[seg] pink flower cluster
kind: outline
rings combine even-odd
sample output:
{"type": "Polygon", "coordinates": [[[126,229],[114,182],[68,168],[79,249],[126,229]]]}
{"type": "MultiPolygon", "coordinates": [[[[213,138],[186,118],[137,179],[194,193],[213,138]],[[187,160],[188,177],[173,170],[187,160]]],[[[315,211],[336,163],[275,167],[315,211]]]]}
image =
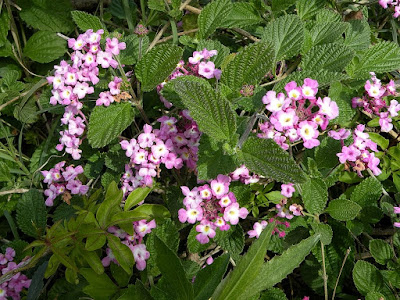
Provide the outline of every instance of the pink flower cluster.
{"type": "Polygon", "coordinates": [[[365,92],[362,98],[356,97],[352,99],[352,107],[355,108],[360,107],[366,112],[370,114],[375,115],[380,117],[379,122],[381,127],[381,131],[385,132],[389,132],[393,129],[392,118],[397,117],[400,110],[400,105],[397,100],[391,100],[389,106],[383,98],[389,95],[397,95],[394,81],[390,80],[389,84],[385,85],[382,85],[381,81],[377,78],[373,72],[371,72],[371,81],[367,79],[365,86],[365,92]]]}
{"type": "MultiPolygon", "coordinates": [[[[209,79],[214,78],[219,80],[222,72],[221,70],[215,68],[215,64],[211,61],[209,61],[210,58],[218,54],[217,50],[210,50],[204,49],[201,51],[194,51],[191,57],[188,58],[189,62],[185,64],[183,60],[179,62],[176,68],[168,78],[168,79],[159,85],[158,84],[157,90],[159,94],[163,87],[168,81],[176,78],[182,76],[188,75],[192,75],[209,79]]],[[[160,95],[160,100],[164,103],[165,107],[170,108],[172,107],[172,103],[160,95]]]]}
{"type": "Polygon", "coordinates": [[[144,132],[137,137],[129,141],[125,140],[120,142],[122,149],[126,151],[126,156],[130,158],[130,163],[125,166],[125,172],[122,179],[124,195],[140,186],[152,186],[153,178],[158,176],[160,171],[160,163],[164,164],[167,169],[181,169],[185,163],[189,169],[195,169],[197,160],[197,156],[200,134],[197,125],[189,115],[187,111],[182,111],[180,121],[173,117],[164,116],[158,119],[160,123],[160,129],[154,129],[148,124],[144,125],[144,132]]]}
{"type": "MultiPolygon", "coordinates": [[[[147,223],[146,220],[140,220],[142,221],[133,222],[134,233],[132,236],[125,232],[125,231],[114,226],[109,227],[108,231],[116,236],[122,240],[122,243],[128,246],[132,252],[135,262],[137,270],[143,271],[146,267],[146,260],[149,259],[150,255],[146,248],[146,245],[142,243],[145,235],[151,233],[152,229],[156,228],[156,222],[153,220],[147,223]]],[[[104,267],[108,267],[111,262],[118,263],[111,249],[107,247],[106,252],[107,256],[102,259],[102,263],[104,267]]]]}
{"type": "Polygon", "coordinates": [[[398,0],[379,0],[379,4],[385,9],[386,9],[389,7],[394,7],[394,12],[393,16],[394,18],[398,18],[400,15],[400,4],[398,0]]]}
{"type": "Polygon", "coordinates": [[[183,202],[186,208],[181,208],[178,212],[179,221],[183,223],[187,222],[193,224],[200,221],[196,228],[199,233],[195,238],[202,244],[208,243],[210,238],[214,238],[218,227],[221,231],[229,230],[230,224],[235,225],[239,222],[239,218],[245,219],[249,213],[247,209],[239,206],[233,192],[229,192],[229,186],[232,178],[228,176],[219,174],[215,180],[201,186],[196,187],[191,190],[186,186],[181,186],[182,192],[185,196],[183,202]]]}
{"type": "Polygon", "coordinates": [[[286,151],[289,147],[288,141],[292,143],[301,140],[304,142],[304,147],[310,149],[320,145],[318,138],[320,132],[318,126],[322,130],[326,130],[329,121],[337,117],[339,113],[337,104],[328,97],[320,98],[315,97],[318,91],[318,81],[306,77],[302,86],[297,86],[296,82],[292,81],[285,86],[287,96],[283,93],[276,94],[276,91],[268,91],[262,100],[270,114],[269,120],[259,126],[262,133],[257,135],[261,138],[272,139],[286,151]]]}
{"type": "MultiPolygon", "coordinates": [[[[31,279],[29,279],[24,275],[19,272],[14,275],[11,279],[5,282],[0,285],[0,299],[7,299],[11,297],[12,299],[17,300],[21,299],[20,292],[25,288],[29,288],[31,283],[31,279]]],[[[0,266],[1,274],[3,275],[19,267],[23,263],[17,264],[13,261],[16,253],[14,249],[7,247],[5,254],[0,253],[0,266]]]]}
{"type": "MultiPolygon", "coordinates": [[[[80,100],[86,97],[86,95],[94,93],[94,88],[89,84],[96,85],[99,81],[99,64],[103,68],[115,68],[119,65],[112,55],[118,55],[121,49],[125,49],[125,43],[119,43],[117,38],[106,39],[106,46],[103,52],[100,46],[100,41],[104,30],[99,30],[95,32],[90,29],[83,34],[79,35],[77,39],[68,39],[68,46],[74,50],[71,56],[72,63],[70,64],[63,60],[58,66],[54,66],[55,70],[54,76],[47,77],[48,82],[53,85],[52,93],[53,95],[50,99],[50,104],[55,105],[59,104],[66,106],[64,115],[61,122],[68,127],[60,133],[60,143],[56,147],[58,151],[62,151],[65,147],[66,152],[72,155],[73,159],[78,160],[81,156],[81,150],[78,148],[81,143],[80,137],[83,133],[86,127],[84,123],[86,119],[82,111],[83,104],[80,100]]],[[[113,100],[110,92],[105,92],[107,95],[100,95],[100,99],[107,98],[106,100],[102,100],[100,105],[113,100]]]]}
{"type": "MultiPolygon", "coordinates": [[[[394,207],[394,213],[396,214],[400,214],[400,207],[394,207]]],[[[394,222],[394,227],[400,228],[400,222],[394,222]]]]}
{"type": "Polygon", "coordinates": [[[377,144],[370,140],[368,133],[364,132],[365,128],[365,125],[359,124],[354,131],[353,136],[353,141],[351,145],[345,147],[344,140],[348,138],[351,132],[342,128],[338,131],[330,131],[328,134],[330,137],[341,141],[342,146],[342,150],[340,153],[336,154],[339,158],[340,163],[344,164],[346,169],[350,169],[350,166],[356,173],[357,171],[358,176],[363,177],[361,172],[369,168],[375,176],[381,175],[381,171],[378,167],[380,162],[379,158],[375,157],[374,152],[378,152],[377,148],[377,144]]]}
{"type": "Polygon", "coordinates": [[[45,204],[48,206],[53,206],[53,202],[56,197],[61,194],[67,191],[72,194],[78,194],[83,195],[87,193],[89,188],[87,185],[83,185],[81,181],[77,177],[78,175],[83,173],[84,171],[82,166],[75,167],[72,165],[65,168],[64,167],[67,162],[63,161],[56,164],[53,168],[48,171],[40,171],[44,177],[43,182],[48,184],[48,189],[45,190],[44,193],[47,197],[45,204]]]}

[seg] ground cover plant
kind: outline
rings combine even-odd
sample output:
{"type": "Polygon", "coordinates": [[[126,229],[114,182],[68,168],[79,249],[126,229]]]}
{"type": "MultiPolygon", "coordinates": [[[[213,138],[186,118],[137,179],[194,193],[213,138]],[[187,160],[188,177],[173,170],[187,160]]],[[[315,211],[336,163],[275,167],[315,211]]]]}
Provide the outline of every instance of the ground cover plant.
{"type": "Polygon", "coordinates": [[[400,5],[396,0],[301,0],[184,0],[120,0],[100,1],[0,0],[0,299],[398,299],[400,287],[399,249],[400,203],[399,89],[400,49],[398,44],[400,5]]]}

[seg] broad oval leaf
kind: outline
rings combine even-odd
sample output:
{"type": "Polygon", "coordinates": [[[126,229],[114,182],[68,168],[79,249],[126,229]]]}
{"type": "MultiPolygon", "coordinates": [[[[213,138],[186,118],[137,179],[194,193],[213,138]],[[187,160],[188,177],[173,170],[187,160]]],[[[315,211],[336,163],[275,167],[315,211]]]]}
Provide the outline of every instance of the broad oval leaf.
{"type": "Polygon", "coordinates": [[[251,137],[244,143],[241,153],[243,158],[243,163],[252,171],[256,173],[279,181],[286,182],[299,183],[304,182],[306,178],[304,173],[291,157],[289,157],[289,154],[283,150],[271,139],[262,139],[251,137]]]}
{"type": "Polygon", "coordinates": [[[140,187],[131,192],[125,201],[124,208],[125,211],[127,211],[140,202],[143,201],[152,190],[152,188],[145,186],[147,187],[140,187]]]}
{"type": "Polygon", "coordinates": [[[172,72],[176,67],[182,55],[183,51],[181,48],[175,45],[167,45],[163,44],[165,45],[156,46],[143,56],[137,64],[136,69],[136,75],[142,85],[142,91],[149,91],[155,88],[159,84],[165,80],[172,72]]]}
{"type": "Polygon", "coordinates": [[[106,28],[105,27],[101,22],[101,20],[97,17],[93,15],[87,13],[83,11],[72,11],[71,14],[74,21],[79,28],[83,31],[88,31],[86,30],[91,29],[94,31],[101,29],[105,30],[107,32],[106,28]]]}
{"type": "Polygon", "coordinates": [[[394,254],[393,250],[389,244],[382,240],[377,239],[373,240],[370,240],[369,245],[369,249],[371,254],[378,263],[384,265],[393,258],[394,254]]]}
{"type": "Polygon", "coordinates": [[[55,33],[44,31],[38,31],[31,36],[27,42],[24,49],[24,54],[28,57],[34,61],[41,63],[47,63],[52,61],[58,58],[63,55],[66,51],[66,41],[60,37],[55,33]]]}
{"type": "Polygon", "coordinates": [[[340,221],[346,221],[353,220],[358,214],[361,210],[361,206],[354,202],[349,200],[341,199],[336,199],[331,201],[330,201],[327,209],[326,210],[330,215],[333,218],[340,221]]]}
{"type": "Polygon", "coordinates": [[[326,205],[328,198],[328,189],[325,183],[322,179],[318,178],[311,178],[301,185],[302,193],[302,197],[305,207],[310,213],[315,214],[320,214],[324,209],[326,205]]]}
{"type": "Polygon", "coordinates": [[[107,237],[108,241],[108,246],[112,251],[116,259],[120,265],[128,274],[132,274],[132,271],[134,263],[134,259],[133,254],[129,247],[121,242],[121,241],[118,237],[111,234],[110,233],[107,237]]]}
{"type": "Polygon", "coordinates": [[[359,260],[355,265],[353,271],[353,279],[354,283],[358,290],[362,295],[366,295],[369,292],[377,292],[382,291],[384,287],[384,283],[383,278],[381,274],[377,268],[373,265],[365,261],[359,260]]]}
{"type": "Polygon", "coordinates": [[[107,145],[114,139],[118,137],[132,122],[134,117],[134,113],[133,108],[130,103],[126,102],[112,105],[108,107],[98,106],[95,107],[91,115],[89,120],[88,139],[91,146],[95,148],[99,148],[103,147],[107,145]]]}
{"type": "Polygon", "coordinates": [[[115,212],[119,210],[119,206],[121,202],[123,197],[123,193],[122,190],[120,190],[115,182],[112,182],[109,186],[106,193],[105,199],[100,205],[96,213],[96,218],[101,228],[106,228],[107,223],[111,216],[112,212],[115,212]]]}
{"type": "Polygon", "coordinates": [[[197,21],[199,30],[198,34],[200,39],[205,39],[211,35],[216,29],[222,25],[225,19],[229,14],[232,8],[232,4],[230,0],[215,0],[204,7],[198,17],[197,21]]]}

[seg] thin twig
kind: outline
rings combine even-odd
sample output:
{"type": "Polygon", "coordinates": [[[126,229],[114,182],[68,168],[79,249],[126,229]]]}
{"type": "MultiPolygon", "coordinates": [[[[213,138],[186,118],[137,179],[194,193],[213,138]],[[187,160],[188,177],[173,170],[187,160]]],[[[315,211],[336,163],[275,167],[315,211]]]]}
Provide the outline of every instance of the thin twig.
{"type": "Polygon", "coordinates": [[[162,28],[158,33],[152,42],[147,50],[148,53],[157,43],[161,38],[163,34],[170,24],[169,20],[162,28]]]}
{"type": "Polygon", "coordinates": [[[342,265],[337,278],[333,292],[332,296],[332,300],[334,300],[336,291],[339,281],[341,274],[344,268],[344,266],[349,255],[351,250],[351,248],[349,247],[346,252],[344,259],[342,263],[342,265]]]}
{"type": "Polygon", "coordinates": [[[29,189],[19,188],[20,189],[15,189],[3,191],[0,192],[0,196],[11,194],[16,194],[21,193],[19,194],[29,192],[29,189]]]}
{"type": "MultiPolygon", "coordinates": [[[[181,32],[176,35],[180,36],[185,35],[191,33],[197,32],[200,29],[196,28],[194,29],[189,30],[182,32],[181,32]]],[[[167,37],[166,37],[157,41],[157,44],[165,42],[174,38],[173,37],[172,35],[167,37]]]]}
{"type": "Polygon", "coordinates": [[[261,40],[257,38],[252,35],[248,32],[242,29],[238,28],[232,28],[232,30],[248,38],[254,42],[258,42],[261,40]]]}
{"type": "Polygon", "coordinates": [[[327,281],[328,277],[326,272],[325,261],[325,256],[324,245],[321,240],[321,246],[322,260],[323,276],[324,286],[324,290],[325,300],[328,300],[328,290],[327,281]]]}
{"type": "Polygon", "coordinates": [[[185,9],[195,14],[199,14],[201,13],[201,9],[188,5],[187,6],[186,4],[185,9]]]}

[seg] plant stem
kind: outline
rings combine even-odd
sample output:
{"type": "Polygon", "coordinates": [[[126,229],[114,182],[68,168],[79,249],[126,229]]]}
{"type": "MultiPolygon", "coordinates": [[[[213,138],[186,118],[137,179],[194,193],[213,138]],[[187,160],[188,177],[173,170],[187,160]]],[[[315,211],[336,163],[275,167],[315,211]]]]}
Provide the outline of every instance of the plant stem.
{"type": "Polygon", "coordinates": [[[324,245],[321,240],[321,246],[322,260],[323,276],[324,286],[324,290],[325,300],[328,300],[328,291],[327,280],[328,278],[326,273],[325,260],[325,256],[324,245]]]}
{"type": "Polygon", "coordinates": [[[161,38],[161,37],[170,24],[169,20],[162,28],[158,33],[148,48],[147,51],[148,52],[156,45],[161,38]]]}
{"type": "Polygon", "coordinates": [[[344,259],[342,263],[342,265],[337,278],[333,292],[332,296],[332,300],[334,300],[337,286],[338,286],[339,280],[342,272],[344,268],[344,266],[349,255],[351,250],[351,248],[348,248],[345,255],[344,259]]]}
{"type": "MultiPolygon", "coordinates": [[[[177,33],[177,36],[180,36],[188,34],[197,32],[200,29],[196,28],[194,29],[193,29],[177,33]]],[[[166,37],[157,41],[157,44],[165,42],[169,40],[173,39],[173,35],[166,37]]]]}

